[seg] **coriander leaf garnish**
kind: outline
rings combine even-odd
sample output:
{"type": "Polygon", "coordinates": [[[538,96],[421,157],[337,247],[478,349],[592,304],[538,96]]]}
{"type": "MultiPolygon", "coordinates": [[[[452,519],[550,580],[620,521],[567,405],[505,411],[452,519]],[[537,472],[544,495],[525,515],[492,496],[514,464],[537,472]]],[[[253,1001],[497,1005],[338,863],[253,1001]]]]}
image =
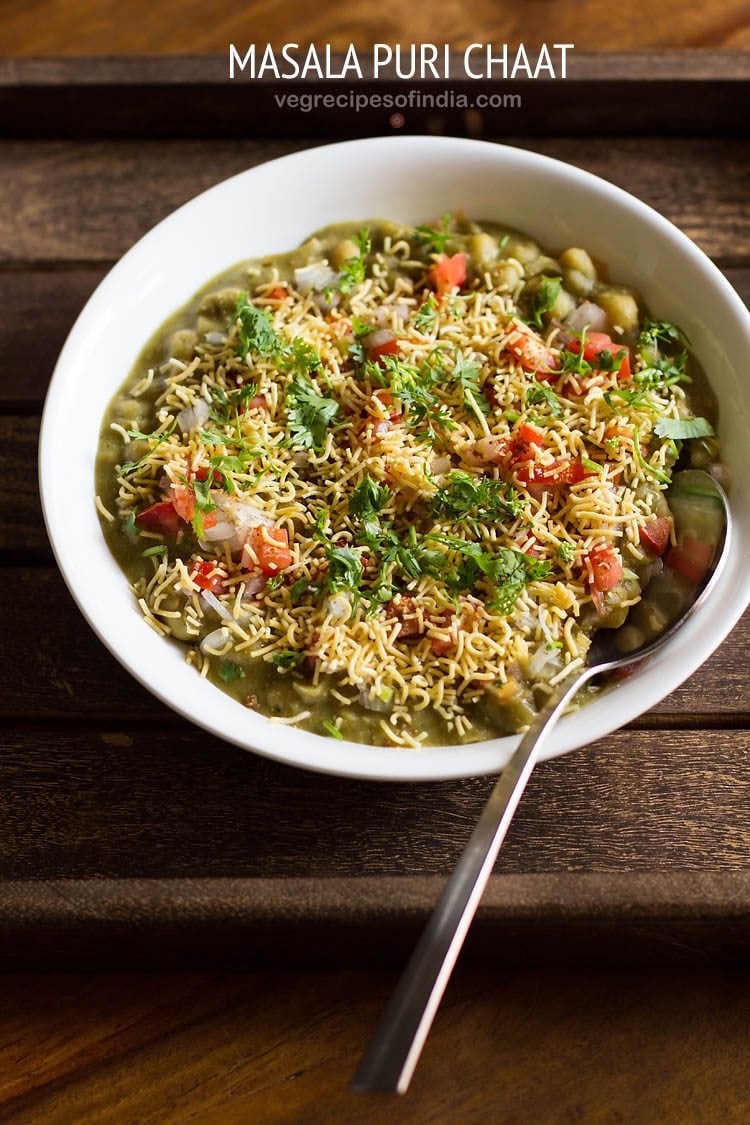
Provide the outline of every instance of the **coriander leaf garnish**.
{"type": "Polygon", "coordinates": [[[420,225],[415,228],[413,236],[419,245],[427,247],[431,251],[442,254],[451,238],[450,228],[452,223],[452,217],[450,213],[444,213],[441,218],[439,230],[425,225],[420,225]]]}
{"type": "Polygon", "coordinates": [[[529,582],[550,577],[552,573],[551,564],[545,560],[535,559],[515,549],[500,547],[489,552],[479,544],[437,532],[428,536],[464,556],[464,562],[453,577],[452,584],[459,589],[473,589],[478,579],[485,576],[495,587],[494,596],[487,607],[504,615],[511,612],[521,592],[529,582]]]}
{"type": "Polygon", "coordinates": [[[329,426],[339,413],[339,405],[337,401],[320,395],[309,380],[301,376],[297,376],[286,392],[290,438],[290,444],[300,448],[321,450],[324,446],[329,426]]]}
{"type": "Polygon", "coordinates": [[[348,294],[366,279],[365,257],[372,250],[372,244],[369,235],[369,228],[364,228],[356,237],[359,253],[347,259],[341,268],[337,287],[342,294],[348,294]]]}
{"type": "Polygon", "coordinates": [[[265,357],[278,355],[281,350],[281,342],[273,326],[272,318],[267,310],[259,308],[251,302],[247,292],[243,292],[239,295],[234,312],[233,323],[239,323],[236,351],[239,356],[244,358],[248,353],[253,352],[265,357]]]}
{"type": "Polygon", "coordinates": [[[377,364],[367,363],[365,371],[373,383],[389,385],[391,392],[400,400],[406,423],[411,428],[424,427],[418,435],[419,439],[433,444],[439,431],[446,432],[455,428],[456,424],[450,416],[446,407],[441,404],[431,389],[443,375],[442,368],[427,360],[418,365],[411,364],[394,355],[385,355],[377,364]]]}
{"type": "Polygon", "coordinates": [[[658,348],[660,344],[682,346],[689,344],[689,340],[681,329],[675,324],[663,321],[649,320],[645,321],[639,336],[638,348],[650,350],[654,348],[658,348]]]}
{"type": "Polygon", "coordinates": [[[543,275],[539,278],[538,285],[531,296],[530,316],[527,322],[541,329],[544,325],[543,316],[550,313],[561,291],[562,281],[561,277],[552,277],[543,275]]]}
{"type": "Polygon", "coordinates": [[[438,309],[435,296],[431,293],[415,315],[414,324],[417,329],[422,332],[430,332],[436,327],[438,320],[438,309]]]}
{"type": "Polygon", "coordinates": [[[500,522],[505,518],[513,520],[525,510],[526,501],[511,484],[486,477],[476,477],[457,469],[448,478],[446,483],[432,499],[433,514],[458,522],[464,520],[472,522],[500,522]]]}
{"type": "Polygon", "coordinates": [[[460,384],[464,391],[464,404],[475,413],[477,409],[483,414],[488,414],[489,406],[481,389],[479,381],[481,373],[481,365],[475,360],[471,360],[458,350],[455,354],[452,379],[460,384]]]}
{"type": "Polygon", "coordinates": [[[220,679],[225,683],[230,683],[245,676],[245,670],[235,662],[224,658],[219,664],[217,669],[220,679]]]}
{"type": "Polygon", "coordinates": [[[142,552],[142,557],[163,556],[168,555],[168,547],[163,544],[150,547],[142,552]]]}
{"type": "Polygon", "coordinates": [[[312,346],[296,335],[292,340],[291,345],[285,349],[283,359],[283,366],[299,375],[305,375],[315,371],[321,371],[323,365],[319,354],[312,346]]]}
{"type": "Polygon", "coordinates": [[[562,403],[559,397],[548,384],[540,383],[533,375],[530,380],[530,384],[525,394],[525,401],[526,405],[547,405],[550,411],[551,417],[560,417],[563,411],[562,403]]]}
{"type": "Polygon", "coordinates": [[[572,544],[566,541],[562,541],[558,546],[556,552],[556,556],[566,563],[572,563],[574,556],[574,548],[572,544]]]}
{"type": "Polygon", "coordinates": [[[679,419],[663,418],[658,421],[655,427],[655,433],[660,437],[673,440],[683,440],[714,435],[713,427],[708,420],[702,417],[692,417],[679,419]]]}
{"type": "Polygon", "coordinates": [[[309,580],[303,577],[294,582],[290,590],[290,597],[292,605],[296,605],[307,590],[310,588],[311,584],[309,580]]]}
{"type": "Polygon", "coordinates": [[[195,497],[195,512],[191,521],[194,533],[198,539],[202,539],[204,534],[204,515],[214,510],[216,506],[210,495],[211,481],[208,477],[206,480],[194,480],[192,485],[195,497]]]}
{"type": "Polygon", "coordinates": [[[329,720],[325,719],[321,724],[328,734],[338,740],[344,740],[344,736],[336,725],[329,720]]]}
{"type": "Polygon", "coordinates": [[[335,545],[325,530],[325,525],[328,514],[324,509],[318,515],[313,532],[314,538],[324,545],[328,562],[328,571],[326,577],[326,584],[330,593],[336,593],[343,590],[358,590],[364,577],[364,569],[361,556],[361,549],[335,545]]]}
{"type": "Polygon", "coordinates": [[[289,649],[282,649],[274,652],[271,656],[271,661],[276,668],[282,671],[288,671],[296,667],[300,663],[303,658],[303,653],[289,649]]]}

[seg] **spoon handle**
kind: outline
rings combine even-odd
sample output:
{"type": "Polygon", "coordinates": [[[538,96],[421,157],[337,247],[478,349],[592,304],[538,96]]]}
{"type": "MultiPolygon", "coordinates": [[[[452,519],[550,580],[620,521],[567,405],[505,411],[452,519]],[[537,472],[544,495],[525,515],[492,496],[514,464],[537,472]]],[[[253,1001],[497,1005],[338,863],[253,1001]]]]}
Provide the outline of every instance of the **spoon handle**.
{"type": "Polygon", "coordinates": [[[560,683],[533,722],[495,784],[479,820],[404,971],[354,1078],[353,1089],[359,1092],[371,1091],[406,1092],[445,989],[518,804],[534,767],[540,745],[571,698],[594,671],[584,667],[573,672],[560,683]]]}

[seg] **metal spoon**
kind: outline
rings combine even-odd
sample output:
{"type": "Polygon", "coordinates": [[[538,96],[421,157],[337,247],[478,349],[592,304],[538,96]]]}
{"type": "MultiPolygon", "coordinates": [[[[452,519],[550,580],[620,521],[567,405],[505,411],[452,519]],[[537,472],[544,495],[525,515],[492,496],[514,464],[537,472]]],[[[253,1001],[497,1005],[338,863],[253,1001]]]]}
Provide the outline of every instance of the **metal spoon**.
{"type": "Polygon", "coordinates": [[[498,779],[476,827],[401,978],[353,1080],[354,1091],[406,1092],[443,994],[513,816],[538,757],[537,753],[558,719],[580,688],[594,677],[638,664],[662,648],[707,598],[718,577],[727,554],[731,533],[731,517],[725,492],[706,472],[689,470],[675,475],[669,495],[677,543],[667,557],[663,573],[653,578],[622,629],[601,630],[594,635],[585,666],[577,668],[554,689],[498,779]]]}

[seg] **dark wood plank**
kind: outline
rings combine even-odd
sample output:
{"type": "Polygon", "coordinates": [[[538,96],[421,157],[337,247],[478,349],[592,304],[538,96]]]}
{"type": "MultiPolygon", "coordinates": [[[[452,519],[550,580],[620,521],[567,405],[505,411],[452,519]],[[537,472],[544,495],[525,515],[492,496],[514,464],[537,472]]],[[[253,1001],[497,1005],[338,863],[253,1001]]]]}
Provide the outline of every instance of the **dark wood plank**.
{"type": "MultiPolygon", "coordinates": [[[[161,141],[120,141],[95,143],[46,141],[32,143],[10,142],[4,146],[1,169],[5,188],[0,206],[0,263],[86,262],[89,266],[117,258],[152,225],[199,191],[238,171],[302,146],[286,142],[173,141],[167,149],[161,141]],[[79,200],[87,199],[85,224],[79,219],[79,200]],[[164,174],[167,168],[180,168],[180,175],[164,174]]],[[[595,138],[584,146],[578,137],[521,142],[525,146],[584,167],[634,192],[669,217],[710,254],[730,265],[743,265],[750,256],[750,236],[745,219],[746,186],[750,169],[750,148],[737,140],[681,139],[595,138]]]]}
{"type": "MultiPolygon", "coordinates": [[[[6,601],[4,619],[8,637],[35,636],[35,645],[18,644],[13,655],[14,677],[0,679],[0,717],[62,719],[73,721],[86,716],[115,720],[122,716],[178,723],[182,721],[144,689],[113,658],[82,619],[56,568],[7,566],[3,570],[4,587],[13,593],[6,601]]],[[[638,726],[650,727],[675,722],[692,725],[733,721],[738,712],[748,712],[748,669],[750,665],[750,615],[748,611],[727,640],[695,675],[637,722],[638,726]]]]}
{"type": "Polygon", "coordinates": [[[355,1095],[348,1088],[356,1063],[396,982],[393,972],[312,973],[174,974],[155,980],[148,974],[14,976],[6,979],[0,1024],[1,1114],[18,1125],[102,1125],[154,1121],[169,1125],[198,1121],[203,1125],[320,1125],[321,1121],[351,1125],[425,1125],[448,1121],[468,1125],[560,1125],[564,1122],[740,1123],[747,1118],[746,1063],[750,1039],[748,976],[720,969],[647,972],[537,969],[503,972],[460,968],[449,988],[408,1095],[402,1099],[355,1095]]]}
{"type": "MultiPolygon", "coordinates": [[[[240,751],[192,728],[133,727],[127,721],[72,730],[62,725],[7,727],[0,769],[0,876],[7,880],[109,877],[186,878],[283,878],[300,874],[300,856],[306,878],[446,874],[452,867],[475,821],[492,781],[480,778],[427,785],[379,784],[305,774],[240,751]]],[[[604,872],[741,871],[750,863],[750,738],[747,731],[674,731],[622,731],[574,754],[542,765],[533,777],[502,852],[498,871],[504,874],[547,872],[604,872]]]]}
{"type": "MultiPolygon", "coordinates": [[[[32,411],[40,408],[51,373],[62,345],[76,317],[105,272],[105,267],[86,269],[0,271],[0,307],[5,312],[0,322],[0,354],[4,356],[0,379],[0,411],[32,411]],[[38,330],[43,317],[44,331],[38,330]]],[[[728,278],[746,302],[750,305],[750,267],[725,270],[728,278]]]]}

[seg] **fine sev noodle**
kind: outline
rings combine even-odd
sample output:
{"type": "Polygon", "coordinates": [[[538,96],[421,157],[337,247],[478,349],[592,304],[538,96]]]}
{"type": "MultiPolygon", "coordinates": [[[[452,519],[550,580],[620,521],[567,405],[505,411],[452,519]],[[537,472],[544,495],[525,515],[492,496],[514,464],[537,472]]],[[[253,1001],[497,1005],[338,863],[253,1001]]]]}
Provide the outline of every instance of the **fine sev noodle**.
{"type": "MultiPolygon", "coordinates": [[[[661,489],[635,455],[633,432],[654,468],[668,467],[666,445],[649,446],[656,415],[678,417],[684,412],[682,389],[652,390],[633,405],[603,397],[618,385],[617,373],[595,372],[581,388],[570,373],[556,387],[561,409],[557,418],[525,403],[531,378],[507,347],[524,334],[543,338],[518,319],[517,291],[493,287],[489,276],[475,280],[470,291],[443,296],[433,327],[418,329],[414,315],[424,301],[425,262],[412,259],[408,240],[387,238],[345,305],[323,315],[313,293],[270,296],[279,280],[248,286],[254,304],[267,310],[283,343],[298,337],[319,353],[324,371],[310,375],[318,391],[340,403],[321,450],[298,451],[289,442],[285,393],[294,376],[271,358],[237,355],[237,325],[220,342],[199,342],[189,363],[173,357],[139,381],[130,394],[140,396],[158,386],[156,433],[134,471],[118,472],[117,515],[121,520],[164,497],[165,484],[179,485],[209,463],[210,456],[237,454],[239,438],[256,453],[246,470],[226,472],[239,493],[250,498],[274,525],[287,530],[294,560],[281,581],[246,596],[251,571],[224,544],[204,545],[199,558],[213,557],[225,591],[218,596],[228,619],[218,618],[189,574],[189,560],[153,555],[153,573],[134,584],[138,603],[149,625],[165,637],[175,632],[188,644],[188,660],[205,676],[213,659],[269,660],[290,649],[310,658],[313,683],[322,675],[336,676],[335,697],[343,706],[362,696],[393,699],[393,710],[379,722],[383,737],[396,745],[417,746],[425,737],[419,714],[432,706],[459,740],[472,738],[472,720],[467,708],[488,684],[503,683],[512,672],[543,686],[561,678],[567,665],[583,660],[590,640],[578,621],[591,596],[589,552],[604,545],[630,546],[633,558],[640,558],[639,527],[652,515],[652,496],[661,489]],[[307,591],[293,605],[291,585],[304,578],[319,588],[326,566],[325,546],[314,534],[315,519],[324,511],[326,532],[338,546],[357,545],[357,531],[347,506],[352,491],[367,478],[388,484],[393,494],[383,514],[401,538],[424,513],[448,472],[456,470],[501,479],[498,465],[478,465],[473,450],[481,438],[509,439],[517,424],[504,411],[545,419],[545,441],[537,456],[541,466],[572,458],[597,458],[601,471],[562,489],[532,490],[513,480],[527,504],[520,516],[474,529],[437,517],[433,530],[475,539],[485,546],[530,550],[553,565],[550,577],[529,581],[509,614],[493,611],[481,597],[454,594],[434,574],[401,583],[404,594],[414,599],[419,631],[407,643],[399,637],[404,623],[392,606],[373,607],[369,600],[353,598],[347,621],[324,594],[307,591]],[[394,329],[405,362],[420,364],[441,346],[448,376],[456,354],[480,364],[479,385],[492,406],[485,415],[449,376],[433,390],[456,426],[431,445],[405,424],[376,425],[389,417],[372,381],[349,365],[340,340],[351,335],[353,319],[394,329]],[[208,445],[199,429],[183,434],[172,424],[179,411],[237,388],[249,380],[268,403],[223,426],[212,424],[223,440],[208,445]],[[207,619],[222,633],[201,652],[207,619]],[[648,474],[651,491],[637,489],[648,474]],[[393,261],[407,276],[392,276],[393,261]],[[618,441],[606,441],[616,424],[618,441]]],[[[450,566],[458,561],[453,549],[437,542],[450,566]]],[[[544,343],[557,356],[555,330],[544,343]]],[[[302,707],[288,722],[308,717],[302,707]]]]}

